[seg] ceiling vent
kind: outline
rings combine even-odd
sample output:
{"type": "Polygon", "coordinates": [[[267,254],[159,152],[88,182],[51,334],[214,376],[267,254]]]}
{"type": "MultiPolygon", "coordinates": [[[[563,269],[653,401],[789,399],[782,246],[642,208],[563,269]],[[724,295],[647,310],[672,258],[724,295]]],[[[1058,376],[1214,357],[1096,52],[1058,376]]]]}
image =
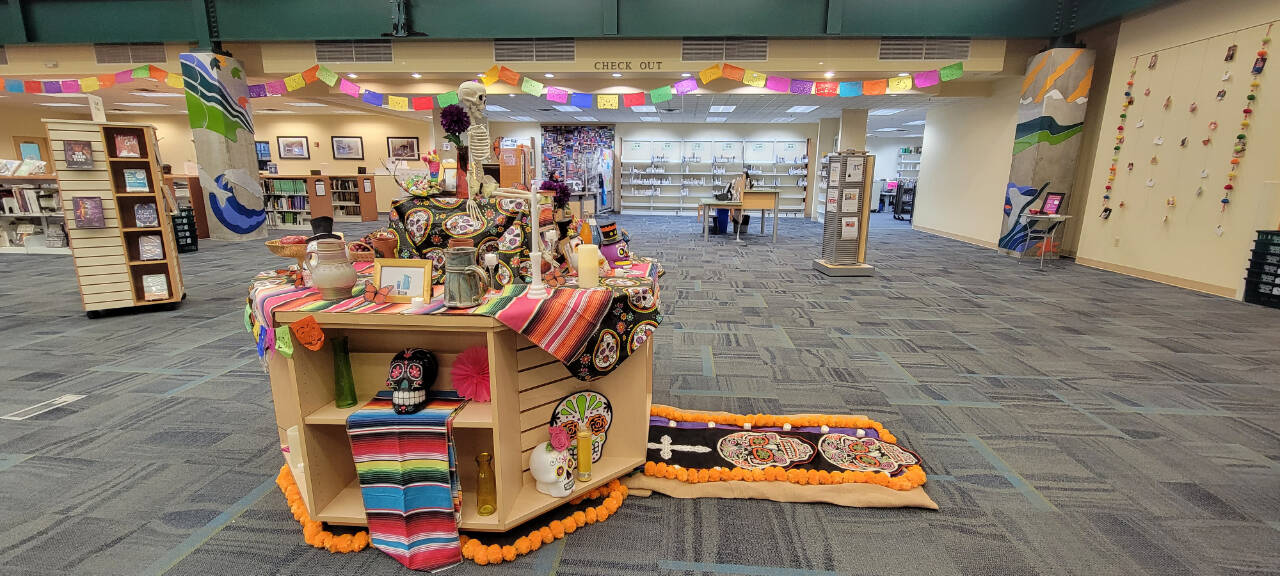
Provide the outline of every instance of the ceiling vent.
{"type": "Polygon", "coordinates": [[[880,38],[879,49],[879,60],[968,60],[970,51],[971,40],[967,38],[890,37],[880,38]]]}
{"type": "Polygon", "coordinates": [[[763,61],[768,59],[768,40],[764,38],[753,38],[735,37],[725,38],[703,37],[687,37],[682,39],[682,61],[706,61],[719,62],[728,60],[737,61],[763,61]]]}
{"type": "Polygon", "coordinates": [[[573,38],[539,38],[537,39],[497,39],[493,41],[494,61],[501,62],[571,62],[576,60],[576,44],[573,38]]]}
{"type": "Polygon", "coordinates": [[[167,62],[164,43],[110,43],[108,44],[94,44],[95,59],[98,64],[131,64],[160,63],[167,62]]]}
{"type": "Polygon", "coordinates": [[[345,40],[323,41],[314,41],[316,61],[321,62],[354,63],[381,62],[393,62],[392,40],[345,40]]]}

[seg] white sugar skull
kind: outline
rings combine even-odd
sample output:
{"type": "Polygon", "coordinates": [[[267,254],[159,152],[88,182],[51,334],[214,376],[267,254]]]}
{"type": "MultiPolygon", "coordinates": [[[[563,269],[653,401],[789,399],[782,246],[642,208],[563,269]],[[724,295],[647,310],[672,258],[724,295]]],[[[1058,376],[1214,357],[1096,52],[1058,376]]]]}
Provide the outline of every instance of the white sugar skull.
{"type": "Polygon", "coordinates": [[[473,125],[474,124],[485,121],[485,111],[487,91],[483,84],[473,81],[467,81],[460,84],[457,92],[461,106],[466,110],[473,125]]]}
{"type": "Polygon", "coordinates": [[[771,466],[785,467],[794,464],[807,462],[813,458],[815,451],[812,444],[798,437],[780,435],[773,432],[760,432],[742,431],[727,435],[718,442],[717,449],[721,457],[738,467],[746,469],[759,469],[771,466]]]}
{"type": "Polygon", "coordinates": [[[592,451],[591,458],[594,463],[600,459],[607,437],[607,433],[612,421],[612,409],[608,398],[597,392],[586,391],[573,394],[563,399],[555,408],[550,422],[551,426],[562,426],[568,433],[570,438],[575,440],[570,443],[568,451],[576,463],[577,456],[576,437],[580,429],[588,430],[591,434],[592,442],[592,451]]]}
{"type": "Polygon", "coordinates": [[[574,475],[575,462],[567,450],[557,451],[552,447],[550,442],[544,442],[534,447],[530,455],[530,472],[536,482],[536,490],[554,497],[565,497],[571,493],[576,483],[574,475]]]}

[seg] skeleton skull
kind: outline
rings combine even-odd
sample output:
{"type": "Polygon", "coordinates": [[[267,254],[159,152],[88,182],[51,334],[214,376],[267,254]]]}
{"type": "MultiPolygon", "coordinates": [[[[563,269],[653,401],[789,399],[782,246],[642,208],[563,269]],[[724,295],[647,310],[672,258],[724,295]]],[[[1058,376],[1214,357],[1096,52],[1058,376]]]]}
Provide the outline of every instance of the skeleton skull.
{"type": "Polygon", "coordinates": [[[576,483],[574,475],[575,461],[568,451],[554,449],[549,442],[543,442],[534,448],[530,454],[530,474],[534,477],[537,490],[554,497],[565,497],[571,493],[576,483]]]}
{"type": "Polygon", "coordinates": [[[427,397],[427,390],[436,380],[438,365],[436,358],[430,351],[419,348],[410,348],[402,351],[391,359],[386,385],[392,390],[392,403],[396,414],[413,414],[425,407],[427,397]]]}
{"type": "Polygon", "coordinates": [[[784,467],[797,463],[804,463],[812,459],[815,453],[813,445],[798,437],[780,435],[774,432],[759,432],[743,431],[730,434],[720,439],[717,446],[717,450],[721,457],[738,467],[751,470],[774,466],[784,467]]]}
{"type": "Polygon", "coordinates": [[[457,91],[460,103],[467,112],[473,125],[486,120],[484,115],[487,95],[487,91],[483,84],[473,81],[468,81],[461,83],[457,91]]]}

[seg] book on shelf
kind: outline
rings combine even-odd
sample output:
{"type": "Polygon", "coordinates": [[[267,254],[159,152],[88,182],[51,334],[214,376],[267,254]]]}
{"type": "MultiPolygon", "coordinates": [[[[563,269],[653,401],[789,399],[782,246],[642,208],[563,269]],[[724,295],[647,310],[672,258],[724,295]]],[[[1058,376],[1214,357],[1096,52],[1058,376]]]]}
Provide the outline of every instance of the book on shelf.
{"type": "Polygon", "coordinates": [[[13,175],[14,172],[21,163],[21,160],[0,160],[0,176],[8,176],[13,175]]]}
{"type": "Polygon", "coordinates": [[[138,241],[139,259],[142,261],[164,260],[163,238],[159,235],[147,235],[139,236],[138,241]]]}
{"type": "Polygon", "coordinates": [[[76,228],[105,228],[105,221],[102,200],[100,197],[73,197],[73,214],[76,228]]]}
{"type": "Polygon", "coordinates": [[[159,226],[159,219],[156,204],[148,202],[138,204],[134,206],[135,223],[137,227],[154,227],[159,226]]]}
{"type": "Polygon", "coordinates": [[[116,134],[114,137],[115,151],[115,156],[119,158],[140,158],[140,144],[137,136],[133,134],[116,134]]]}
{"type": "Polygon", "coordinates": [[[145,301],[164,300],[170,298],[167,278],[167,274],[148,274],[142,276],[141,279],[145,301]]]}
{"type": "Polygon", "coordinates": [[[17,199],[14,197],[5,196],[7,197],[0,198],[0,206],[2,206],[5,214],[17,214],[21,212],[17,199]]]}
{"type": "Polygon", "coordinates": [[[91,169],[94,167],[91,145],[89,141],[79,140],[63,140],[64,158],[66,168],[74,170],[91,169]]]}
{"type": "Polygon", "coordinates": [[[125,191],[129,193],[150,192],[150,189],[147,177],[147,169],[124,169],[122,172],[125,184],[125,191]]]}
{"type": "Polygon", "coordinates": [[[38,175],[46,173],[47,163],[36,159],[23,159],[20,163],[14,170],[12,175],[17,176],[38,175]]]}

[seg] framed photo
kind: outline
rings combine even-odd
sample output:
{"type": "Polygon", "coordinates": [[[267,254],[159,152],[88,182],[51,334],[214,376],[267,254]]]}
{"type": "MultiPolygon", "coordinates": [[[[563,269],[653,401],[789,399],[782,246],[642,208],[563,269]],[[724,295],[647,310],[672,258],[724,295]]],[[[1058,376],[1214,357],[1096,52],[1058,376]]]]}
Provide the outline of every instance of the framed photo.
{"type": "Polygon", "coordinates": [[[106,228],[103,207],[102,198],[96,197],[77,196],[72,198],[75,224],[77,228],[83,229],[92,228],[106,228]]]}
{"type": "Polygon", "coordinates": [[[374,262],[373,282],[378,288],[379,293],[386,292],[386,301],[400,303],[410,303],[414,297],[422,297],[427,301],[431,301],[432,271],[432,261],[428,259],[410,259],[376,258],[374,262]]]}
{"type": "Polygon", "coordinates": [[[81,140],[64,140],[63,143],[65,164],[67,169],[74,170],[93,169],[94,163],[90,142],[81,140]]]}
{"type": "Polygon", "coordinates": [[[333,156],[334,160],[364,160],[364,155],[362,137],[354,136],[331,136],[333,156]]]}
{"type": "Polygon", "coordinates": [[[278,156],[282,159],[309,159],[309,142],[307,137],[303,136],[277,136],[278,152],[278,156]]]}
{"type": "Polygon", "coordinates": [[[388,156],[393,159],[415,160],[419,159],[419,139],[416,137],[387,137],[388,151],[388,156]]]}
{"type": "Polygon", "coordinates": [[[255,141],[255,149],[258,161],[271,161],[271,156],[270,143],[267,141],[255,141]]]}

